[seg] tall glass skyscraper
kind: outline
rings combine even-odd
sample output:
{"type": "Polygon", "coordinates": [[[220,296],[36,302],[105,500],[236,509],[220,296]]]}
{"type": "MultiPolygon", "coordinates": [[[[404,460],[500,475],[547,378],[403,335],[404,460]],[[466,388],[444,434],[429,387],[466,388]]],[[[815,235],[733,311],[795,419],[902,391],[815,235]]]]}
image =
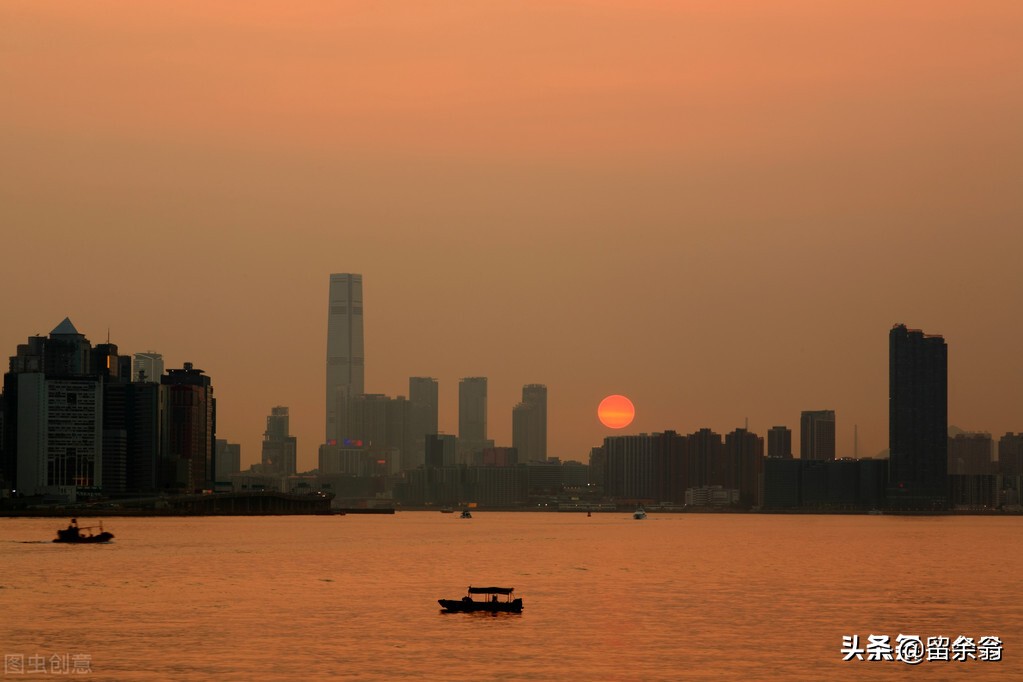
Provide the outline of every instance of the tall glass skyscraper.
{"type": "Polygon", "coordinates": [[[470,450],[484,447],[487,439],[487,377],[468,377],[460,380],[459,385],[459,446],[470,450]]]}
{"type": "Polygon", "coordinates": [[[512,409],[512,426],[513,446],[517,449],[519,462],[547,461],[547,387],[541,384],[527,384],[522,389],[522,401],[512,409]]]}
{"type": "Polygon", "coordinates": [[[932,510],[946,508],[948,497],[947,464],[947,345],[941,336],[930,335],[898,325],[890,331],[889,434],[890,449],[888,501],[890,506],[906,509],[932,510]]]}
{"type": "Polygon", "coordinates": [[[364,369],[363,301],[362,280],[361,274],[330,274],[327,345],[326,374],[326,441],[336,440],[345,434],[338,434],[339,422],[339,397],[343,405],[348,398],[365,393],[364,369]]]}

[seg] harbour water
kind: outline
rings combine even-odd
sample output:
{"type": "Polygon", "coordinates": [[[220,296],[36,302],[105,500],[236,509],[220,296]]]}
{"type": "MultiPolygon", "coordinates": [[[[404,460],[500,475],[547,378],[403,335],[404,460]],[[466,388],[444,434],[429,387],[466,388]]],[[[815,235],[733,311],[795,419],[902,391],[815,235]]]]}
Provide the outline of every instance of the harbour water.
{"type": "Polygon", "coordinates": [[[131,518],[105,519],[116,540],[107,545],[73,546],[50,543],[60,519],[0,519],[0,645],[6,664],[20,657],[25,673],[8,669],[3,679],[40,678],[27,667],[73,655],[95,680],[294,680],[328,678],[351,680],[764,680],[1009,679],[1023,669],[1023,594],[1018,577],[1023,560],[1023,518],[654,514],[639,522],[629,513],[478,513],[471,520],[434,512],[400,512],[392,516],[131,518]],[[1003,642],[1002,661],[925,661],[911,668],[899,661],[842,660],[842,636],[858,635],[863,645],[870,634],[969,637],[997,636],[1003,642]],[[526,606],[522,615],[440,614],[437,598],[460,598],[469,584],[514,587],[526,606]]]}

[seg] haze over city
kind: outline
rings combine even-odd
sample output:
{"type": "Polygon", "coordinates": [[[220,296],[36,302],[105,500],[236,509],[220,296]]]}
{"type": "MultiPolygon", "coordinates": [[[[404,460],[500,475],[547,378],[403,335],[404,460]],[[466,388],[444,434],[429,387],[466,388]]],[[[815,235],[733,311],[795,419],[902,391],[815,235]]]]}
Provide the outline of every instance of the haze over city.
{"type": "Polygon", "coordinates": [[[627,394],[637,407],[629,433],[748,426],[761,435],[776,424],[797,428],[801,410],[835,409],[839,455],[851,455],[855,423],[862,457],[887,448],[888,330],[897,322],[943,335],[949,345],[949,424],[996,434],[1021,430],[1021,252],[1023,117],[1023,9],[1016,2],[805,4],[610,2],[346,5],[316,3],[176,6],[147,3],[5,3],[0,13],[0,220],[5,227],[0,346],[7,357],[31,334],[46,334],[67,315],[94,344],[109,338],[124,354],[156,349],[174,368],[190,361],[211,375],[218,400],[217,435],[242,444],[243,464],[255,463],[270,407],[289,405],[300,470],[313,468],[322,435],[328,275],[351,271],[364,275],[366,391],[407,396],[409,376],[433,376],[440,382],[440,429],[456,434],[458,379],[488,376],[490,438],[510,444],[512,408],[529,382],[548,386],[550,456],[581,460],[610,433],[596,418],[596,405],[609,393],[627,394]]]}

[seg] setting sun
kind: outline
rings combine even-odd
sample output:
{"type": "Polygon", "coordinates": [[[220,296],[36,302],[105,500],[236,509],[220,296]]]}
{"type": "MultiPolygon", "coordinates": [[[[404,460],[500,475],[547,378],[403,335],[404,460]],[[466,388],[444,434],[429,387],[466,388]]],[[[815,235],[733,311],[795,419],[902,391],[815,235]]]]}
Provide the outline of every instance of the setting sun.
{"type": "Polygon", "coordinates": [[[612,395],[603,399],[598,407],[597,413],[601,423],[610,428],[619,429],[626,427],[633,421],[635,414],[635,409],[633,404],[627,397],[620,395],[612,395]]]}

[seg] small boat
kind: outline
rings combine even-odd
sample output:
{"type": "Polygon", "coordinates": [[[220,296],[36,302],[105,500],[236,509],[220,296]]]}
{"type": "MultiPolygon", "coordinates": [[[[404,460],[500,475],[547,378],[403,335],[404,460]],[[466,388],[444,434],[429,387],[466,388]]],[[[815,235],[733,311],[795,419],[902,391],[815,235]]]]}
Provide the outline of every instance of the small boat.
{"type": "Polygon", "coordinates": [[[464,509],[460,514],[460,518],[465,519],[470,519],[473,517],[468,509],[464,509]]]}
{"type": "Polygon", "coordinates": [[[449,514],[454,512],[454,509],[450,507],[444,507],[440,510],[441,512],[442,513],[449,514]]]}
{"type": "Polygon", "coordinates": [[[634,519],[639,520],[646,519],[647,515],[644,509],[641,507],[634,512],[633,517],[634,519]]]}
{"type": "Polygon", "coordinates": [[[494,587],[474,587],[470,586],[466,596],[459,600],[438,599],[444,613],[462,612],[487,612],[495,614],[499,612],[522,613],[522,598],[514,598],[514,588],[494,587]],[[483,595],[482,599],[473,599],[474,595],[483,595]],[[505,599],[498,599],[501,595],[505,599]]]}
{"type": "Polygon", "coordinates": [[[107,542],[115,536],[111,533],[103,531],[102,522],[97,526],[88,526],[80,527],[77,523],[77,519],[72,519],[71,523],[67,529],[57,529],[57,537],[52,541],[56,543],[103,543],[107,542]],[[100,532],[96,535],[91,532],[94,528],[98,528],[100,532]],[[82,531],[90,531],[83,535],[82,531]]]}

